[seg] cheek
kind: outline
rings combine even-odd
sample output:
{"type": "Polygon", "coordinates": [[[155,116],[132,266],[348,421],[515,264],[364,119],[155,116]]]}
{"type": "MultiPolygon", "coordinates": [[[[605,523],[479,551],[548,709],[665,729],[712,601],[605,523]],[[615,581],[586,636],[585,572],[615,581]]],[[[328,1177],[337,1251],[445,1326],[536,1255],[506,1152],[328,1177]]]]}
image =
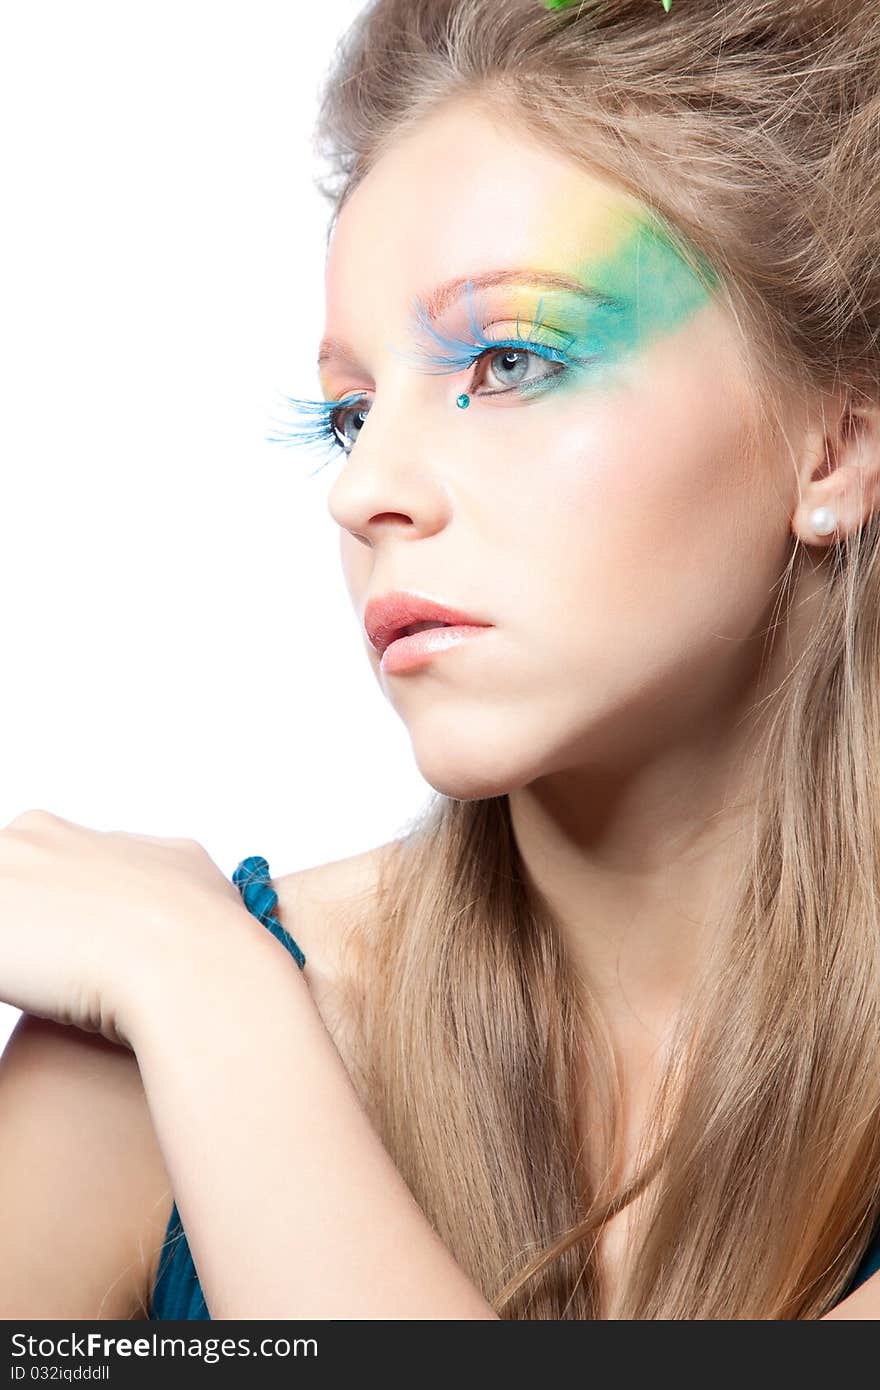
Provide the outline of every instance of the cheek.
{"type": "Polygon", "coordinates": [[[667,665],[750,634],[763,617],[786,550],[787,524],[769,484],[757,482],[745,420],[725,408],[718,392],[701,398],[688,391],[685,399],[660,395],[635,408],[594,410],[588,419],[557,431],[543,459],[540,493],[532,495],[527,522],[535,546],[522,542],[531,576],[541,575],[539,603],[529,617],[534,624],[550,609],[580,618],[574,622],[545,624],[543,640],[559,645],[563,663],[595,667],[595,661],[667,665]]]}

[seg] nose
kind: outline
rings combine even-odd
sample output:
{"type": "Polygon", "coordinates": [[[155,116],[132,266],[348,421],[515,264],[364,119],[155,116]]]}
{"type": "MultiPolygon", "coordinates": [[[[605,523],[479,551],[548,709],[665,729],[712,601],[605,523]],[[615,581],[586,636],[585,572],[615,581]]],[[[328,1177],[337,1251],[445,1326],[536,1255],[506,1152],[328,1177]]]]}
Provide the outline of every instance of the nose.
{"type": "Polygon", "coordinates": [[[450,512],[448,484],[440,462],[444,444],[427,424],[430,407],[422,400],[417,418],[413,401],[404,409],[403,390],[396,395],[396,409],[389,395],[372,403],[356,442],[328,493],[328,510],[336,523],[363,544],[373,549],[383,536],[412,540],[432,535],[445,526],[450,512]]]}

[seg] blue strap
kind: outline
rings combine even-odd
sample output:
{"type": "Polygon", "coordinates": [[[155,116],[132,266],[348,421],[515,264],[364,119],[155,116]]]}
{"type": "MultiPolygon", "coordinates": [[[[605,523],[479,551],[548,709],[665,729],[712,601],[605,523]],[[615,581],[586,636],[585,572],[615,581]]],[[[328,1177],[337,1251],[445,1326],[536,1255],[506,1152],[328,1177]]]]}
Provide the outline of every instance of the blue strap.
{"type": "Polygon", "coordinates": [[[249,910],[292,955],[300,969],[304,969],[306,957],[292,937],[272,914],[278,902],[277,894],[271,885],[269,866],[265,858],[253,855],[242,860],[232,875],[232,881],[238,887],[249,910]]]}

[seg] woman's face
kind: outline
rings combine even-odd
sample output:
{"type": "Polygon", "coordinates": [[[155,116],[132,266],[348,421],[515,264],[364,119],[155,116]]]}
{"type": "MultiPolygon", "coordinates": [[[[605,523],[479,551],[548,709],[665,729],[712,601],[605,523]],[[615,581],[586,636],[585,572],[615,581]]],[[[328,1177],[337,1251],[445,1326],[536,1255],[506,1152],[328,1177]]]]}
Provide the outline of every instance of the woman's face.
{"type": "Polygon", "coordinates": [[[650,223],[644,205],[471,103],[437,112],[383,155],[345,205],[334,230],[327,263],[327,338],[334,341],[320,371],[327,399],[363,392],[361,421],[352,413],[341,421],[353,447],[336,461],[329,509],[338,523],[346,582],[361,621],[367,601],[395,590],[414,591],[494,625],[413,670],[387,675],[365,633],[365,649],[383,689],[408,728],[421,774],[438,790],[461,799],[501,794],[553,772],[643,758],[671,741],[719,737],[755,676],[759,644],[750,640],[765,622],[789,545],[794,479],[749,447],[755,417],[730,321],[650,223]],[[471,279],[471,287],[448,299],[431,329],[412,312],[447,281],[471,279]],[[469,367],[486,343],[531,340],[558,350],[553,356],[493,347],[469,367]]]}

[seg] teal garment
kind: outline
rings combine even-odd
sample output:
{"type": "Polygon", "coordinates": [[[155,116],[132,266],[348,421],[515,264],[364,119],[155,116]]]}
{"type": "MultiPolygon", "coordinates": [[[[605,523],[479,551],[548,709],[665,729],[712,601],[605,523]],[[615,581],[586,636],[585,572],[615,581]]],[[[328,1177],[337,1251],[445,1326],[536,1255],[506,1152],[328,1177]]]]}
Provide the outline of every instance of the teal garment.
{"type": "MultiPolygon", "coordinates": [[[[149,1317],[153,1320],[211,1320],[207,1308],[182,1223],[175,1203],[172,1209],[161,1254],[149,1317]]],[[[241,892],[246,906],[291,953],[302,970],[306,958],[294,940],[271,914],[277,903],[277,894],[272,890],[268,862],[259,856],[251,856],[241,861],[233,875],[233,881],[241,892]]],[[[880,1271],[880,1224],[850,1284],[841,1297],[845,1297],[873,1274],[880,1271]]]]}
{"type": "MultiPolygon", "coordinates": [[[[178,1210],[175,1202],[172,1209],[164,1241],[151,1303],[149,1320],[211,1320],[207,1308],[178,1210]]],[[[245,905],[290,952],[300,969],[304,968],[306,959],[299,946],[276,918],[271,915],[277,904],[277,894],[272,887],[267,860],[258,856],[251,856],[242,860],[231,877],[242,895],[245,905]]]]}

